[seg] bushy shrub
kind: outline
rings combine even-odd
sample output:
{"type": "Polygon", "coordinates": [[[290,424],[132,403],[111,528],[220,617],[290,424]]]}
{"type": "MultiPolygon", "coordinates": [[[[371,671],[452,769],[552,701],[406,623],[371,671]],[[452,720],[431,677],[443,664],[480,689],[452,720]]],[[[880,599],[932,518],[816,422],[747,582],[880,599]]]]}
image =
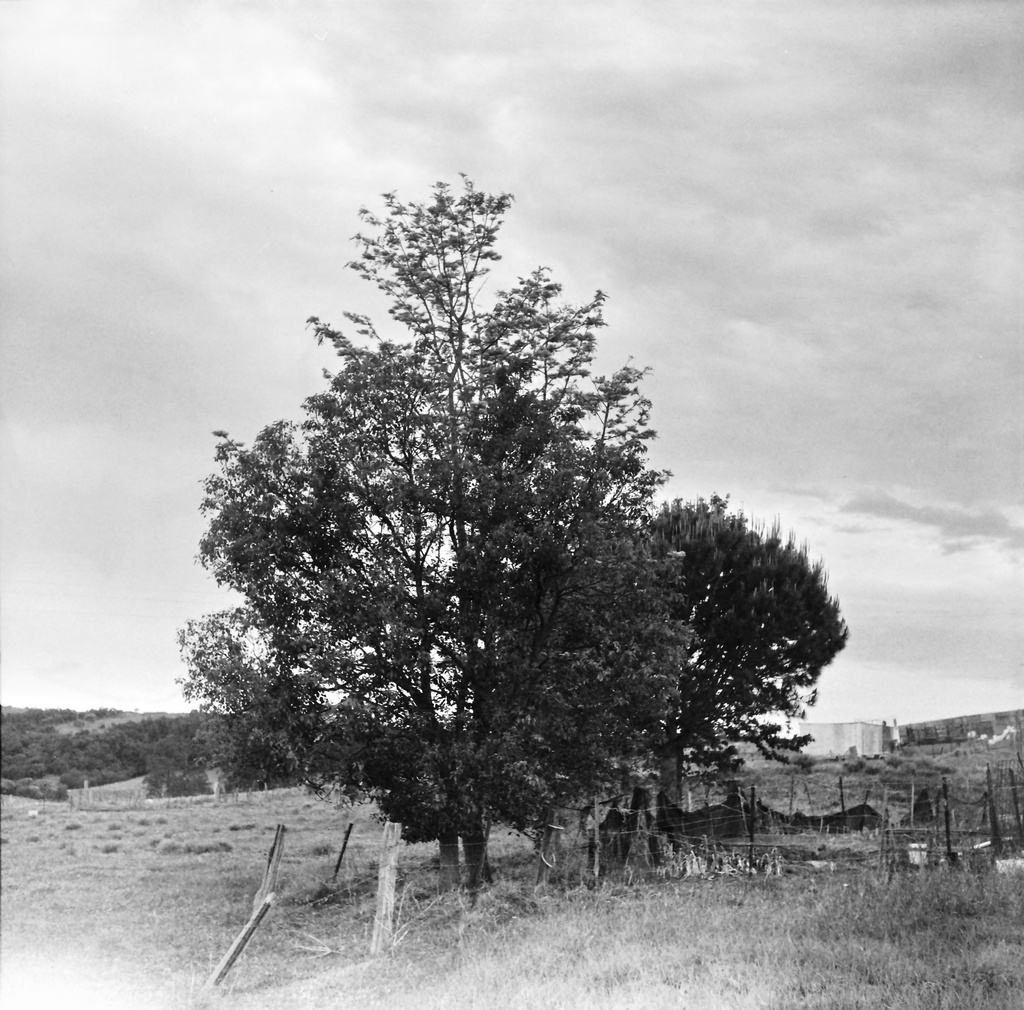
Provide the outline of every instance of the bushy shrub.
{"type": "Polygon", "coordinates": [[[43,794],[39,785],[32,778],[24,778],[17,781],[15,785],[14,794],[27,798],[39,800],[43,799],[43,794]]]}
{"type": "Polygon", "coordinates": [[[180,768],[162,767],[146,775],[144,783],[149,797],[180,797],[212,794],[212,788],[205,770],[200,768],[180,768]]]}
{"type": "Polygon", "coordinates": [[[80,769],[76,768],[67,771],[60,775],[60,782],[68,789],[80,789],[84,787],[86,776],[80,769]]]}
{"type": "Polygon", "coordinates": [[[53,800],[62,801],[67,799],[67,789],[62,783],[44,779],[22,778],[16,781],[9,779],[2,779],[3,785],[1,791],[7,794],[19,796],[34,800],[53,800]]]}

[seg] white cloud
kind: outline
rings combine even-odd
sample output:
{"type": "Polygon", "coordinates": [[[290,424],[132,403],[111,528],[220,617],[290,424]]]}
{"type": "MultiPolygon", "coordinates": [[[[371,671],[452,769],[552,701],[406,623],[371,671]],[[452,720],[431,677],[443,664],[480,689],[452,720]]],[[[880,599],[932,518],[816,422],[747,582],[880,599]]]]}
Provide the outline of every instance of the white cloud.
{"type": "MultiPolygon", "coordinates": [[[[295,412],[331,361],[302,330],[309,314],[337,322],[344,308],[382,313],[379,298],[344,271],[358,206],[393,188],[412,200],[464,169],[484,188],[516,193],[494,283],[547,263],[575,301],[602,287],[611,297],[599,366],[612,369],[629,356],[655,369],[647,384],[661,436],[653,459],[677,472],[672,490],[684,496],[731,491],[757,516],[778,512],[826,558],[841,596],[880,643],[916,612],[947,622],[960,604],[956,563],[977,600],[994,600],[1014,584],[999,547],[1019,542],[1024,410],[1019,342],[1024,235],[1020,178],[1023,16],[1015,3],[774,3],[766,5],[478,4],[0,4],[0,184],[4,406],[21,465],[22,486],[5,513],[5,556],[16,549],[22,573],[54,562],[48,549],[122,576],[140,593],[149,573],[189,569],[199,530],[197,483],[210,468],[214,427],[248,440],[261,424],[295,412]],[[892,620],[869,605],[876,585],[885,585],[892,620]],[[145,546],[157,520],[164,535],[145,546]]],[[[900,663],[931,655],[927,630],[910,631],[900,663]]],[[[23,636],[4,668],[30,663],[30,637],[23,636]]],[[[857,655],[856,636],[845,660],[852,672],[880,659],[857,655]]],[[[168,671],[176,658],[165,650],[152,668],[168,671]]],[[[980,649],[981,629],[960,651],[980,649]]]]}

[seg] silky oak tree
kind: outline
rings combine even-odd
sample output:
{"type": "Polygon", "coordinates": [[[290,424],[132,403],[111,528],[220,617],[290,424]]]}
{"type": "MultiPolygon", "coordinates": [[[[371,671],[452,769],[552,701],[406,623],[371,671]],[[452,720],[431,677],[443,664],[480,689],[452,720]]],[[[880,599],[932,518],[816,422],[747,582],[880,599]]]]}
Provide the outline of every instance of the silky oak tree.
{"type": "Polygon", "coordinates": [[[491,820],[526,825],[550,803],[590,788],[655,732],[676,685],[672,662],[682,642],[645,544],[656,492],[666,476],[646,465],[650,405],[638,390],[643,372],[629,365],[604,378],[590,375],[605,297],[600,291],[583,306],[562,303],[560,287],[543,268],[519,279],[485,308],[483,288],[510,195],[485,195],[465,179],[461,193],[438,183],[426,203],[406,203],[387,193],[382,218],[365,211],[353,269],[385,294],[394,335],[386,339],[365,314],[345,314],[353,336],[310,318],[317,340],[332,345],[339,361],[324,390],[305,401],[302,423],[271,423],[248,446],[219,432],[218,471],[206,481],[203,508],[209,523],[200,558],[220,583],[245,598],[238,612],[191,623],[182,636],[189,696],[261,733],[309,781],[367,789],[387,816],[404,822],[406,838],[440,841],[442,887],[459,882],[458,838],[464,841],[470,884],[478,882],[491,820]]]}

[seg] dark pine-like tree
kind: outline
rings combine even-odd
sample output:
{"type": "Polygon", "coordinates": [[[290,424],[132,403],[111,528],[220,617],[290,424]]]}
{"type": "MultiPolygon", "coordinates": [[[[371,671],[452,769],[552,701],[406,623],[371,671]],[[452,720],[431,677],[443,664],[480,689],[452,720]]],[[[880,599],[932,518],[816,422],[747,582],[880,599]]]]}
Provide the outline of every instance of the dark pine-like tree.
{"type": "Polygon", "coordinates": [[[823,563],[810,560],[807,551],[791,535],[783,537],[777,524],[767,529],[750,522],[742,513],[728,512],[728,500],[714,495],[710,500],[665,505],[653,523],[651,546],[653,557],[664,562],[659,570],[673,619],[688,627],[689,641],[685,662],[677,669],[677,688],[666,718],[666,742],[662,748],[662,779],[678,791],[678,778],[686,766],[729,766],[736,758],[735,740],[750,741],[766,756],[779,757],[802,746],[807,739],[782,736],[786,718],[801,716],[805,705],[814,703],[819,676],[846,643],[848,632],[836,598],[830,595],[823,563]]]}

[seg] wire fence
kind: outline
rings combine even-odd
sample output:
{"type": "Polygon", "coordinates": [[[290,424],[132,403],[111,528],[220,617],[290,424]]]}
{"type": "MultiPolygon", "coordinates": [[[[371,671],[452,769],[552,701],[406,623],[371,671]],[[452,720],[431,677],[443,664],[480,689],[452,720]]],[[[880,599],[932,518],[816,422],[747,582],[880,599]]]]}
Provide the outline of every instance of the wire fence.
{"type": "Polygon", "coordinates": [[[596,801],[584,808],[564,808],[551,814],[565,828],[564,841],[588,869],[661,868],[688,860],[703,865],[777,867],[780,859],[814,863],[819,853],[827,850],[831,862],[918,866],[1024,853],[1024,768],[1019,756],[990,765],[984,774],[921,774],[866,783],[863,776],[825,781],[796,771],[762,786],[740,788],[738,783],[693,781],[676,804],[646,788],[596,801]]]}
{"type": "Polygon", "coordinates": [[[217,787],[213,793],[182,796],[151,796],[145,788],[119,786],[115,784],[106,786],[89,786],[79,789],[68,789],[67,802],[71,809],[84,810],[138,809],[154,807],[169,808],[173,807],[209,805],[219,803],[259,804],[288,793],[305,795],[305,787],[288,787],[277,789],[226,790],[217,787]]]}

